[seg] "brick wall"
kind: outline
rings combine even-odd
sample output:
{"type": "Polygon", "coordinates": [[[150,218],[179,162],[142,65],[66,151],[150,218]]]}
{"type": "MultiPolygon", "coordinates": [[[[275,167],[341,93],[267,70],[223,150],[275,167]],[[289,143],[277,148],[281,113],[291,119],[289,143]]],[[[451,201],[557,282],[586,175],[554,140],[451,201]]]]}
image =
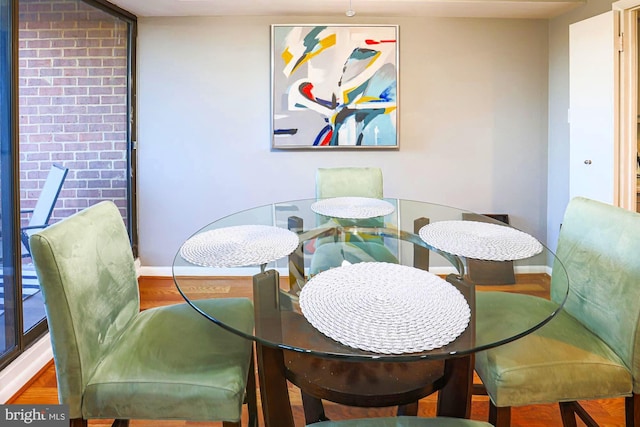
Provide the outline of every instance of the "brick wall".
{"type": "Polygon", "coordinates": [[[127,194],[126,96],[127,86],[127,27],[125,23],[78,0],[20,0],[19,54],[20,178],[21,208],[32,208],[35,204],[52,162],[67,167],[69,171],[50,222],[54,222],[101,200],[114,200],[125,217],[127,194]]]}

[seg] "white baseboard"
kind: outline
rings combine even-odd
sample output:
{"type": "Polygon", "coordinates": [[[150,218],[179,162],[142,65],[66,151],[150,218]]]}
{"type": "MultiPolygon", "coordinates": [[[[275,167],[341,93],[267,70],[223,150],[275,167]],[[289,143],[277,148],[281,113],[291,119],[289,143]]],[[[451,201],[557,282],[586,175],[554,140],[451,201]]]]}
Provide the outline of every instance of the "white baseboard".
{"type": "Polygon", "coordinates": [[[11,398],[26,384],[48,363],[52,360],[53,356],[49,334],[46,334],[0,372],[0,402],[5,403],[11,398]]]}

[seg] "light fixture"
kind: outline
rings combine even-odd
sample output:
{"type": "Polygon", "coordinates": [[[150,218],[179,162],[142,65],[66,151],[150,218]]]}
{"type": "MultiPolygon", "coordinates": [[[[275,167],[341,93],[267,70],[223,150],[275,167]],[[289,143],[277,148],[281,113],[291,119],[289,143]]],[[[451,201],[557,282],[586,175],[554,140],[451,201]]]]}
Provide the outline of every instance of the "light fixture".
{"type": "Polygon", "coordinates": [[[349,0],[349,8],[345,13],[345,14],[347,17],[351,17],[355,16],[356,13],[354,9],[353,11],[352,4],[352,0],[349,0]]]}

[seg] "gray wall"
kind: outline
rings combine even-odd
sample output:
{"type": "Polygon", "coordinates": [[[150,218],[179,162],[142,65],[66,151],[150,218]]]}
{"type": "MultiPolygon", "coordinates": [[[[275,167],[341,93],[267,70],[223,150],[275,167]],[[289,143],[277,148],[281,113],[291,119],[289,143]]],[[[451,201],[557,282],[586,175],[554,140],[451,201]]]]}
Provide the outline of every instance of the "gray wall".
{"type": "Polygon", "coordinates": [[[417,18],[351,20],[347,22],[400,24],[400,55],[399,108],[400,151],[270,151],[270,23],[341,23],[333,17],[227,17],[143,18],[139,20],[138,102],[139,106],[139,207],[140,255],[142,266],[169,266],[180,244],[193,232],[213,220],[242,209],[266,203],[314,196],[314,171],[319,167],[346,166],[377,166],[383,168],[386,196],[437,202],[486,213],[509,213],[513,224],[546,241],[547,228],[547,188],[548,164],[561,169],[564,158],[548,151],[548,20],[417,18]]]}
{"type": "Polygon", "coordinates": [[[611,10],[612,0],[589,0],[586,5],[550,20],[549,25],[549,136],[548,187],[547,237],[550,248],[555,249],[564,212],[569,200],[569,125],[567,121],[569,104],[569,25],[579,21],[611,10]]]}

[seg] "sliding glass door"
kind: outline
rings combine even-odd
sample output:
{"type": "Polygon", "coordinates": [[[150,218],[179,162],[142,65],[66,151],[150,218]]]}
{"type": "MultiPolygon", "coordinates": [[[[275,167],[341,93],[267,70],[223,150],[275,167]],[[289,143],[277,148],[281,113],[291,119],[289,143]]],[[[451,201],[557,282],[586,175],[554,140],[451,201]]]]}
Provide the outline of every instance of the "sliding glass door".
{"type": "Polygon", "coordinates": [[[16,4],[11,0],[0,0],[0,249],[2,257],[0,263],[1,272],[0,297],[0,354],[7,358],[14,356],[18,353],[18,339],[20,312],[17,306],[18,302],[16,290],[19,284],[15,282],[13,249],[15,245],[14,227],[15,195],[15,180],[12,172],[14,168],[13,141],[15,133],[16,101],[15,93],[16,69],[13,64],[15,41],[14,20],[15,12],[13,8],[16,4]]]}
{"type": "Polygon", "coordinates": [[[135,243],[135,215],[133,129],[133,92],[135,29],[135,17],[120,10],[114,10],[107,2],[91,0],[0,0],[19,7],[13,15],[18,28],[7,40],[9,44],[17,42],[17,62],[9,56],[6,62],[10,70],[12,64],[17,74],[13,85],[18,115],[3,114],[4,119],[16,129],[15,135],[7,135],[8,146],[18,148],[6,171],[3,162],[0,177],[2,184],[2,235],[5,230],[4,180],[8,175],[15,202],[8,202],[7,207],[11,212],[9,227],[15,229],[11,263],[16,264],[16,283],[4,282],[6,316],[11,318],[17,347],[24,347],[46,332],[44,305],[29,248],[29,235],[102,200],[110,200],[116,203],[135,243]],[[6,300],[13,300],[15,307],[8,305],[6,300]]]}

